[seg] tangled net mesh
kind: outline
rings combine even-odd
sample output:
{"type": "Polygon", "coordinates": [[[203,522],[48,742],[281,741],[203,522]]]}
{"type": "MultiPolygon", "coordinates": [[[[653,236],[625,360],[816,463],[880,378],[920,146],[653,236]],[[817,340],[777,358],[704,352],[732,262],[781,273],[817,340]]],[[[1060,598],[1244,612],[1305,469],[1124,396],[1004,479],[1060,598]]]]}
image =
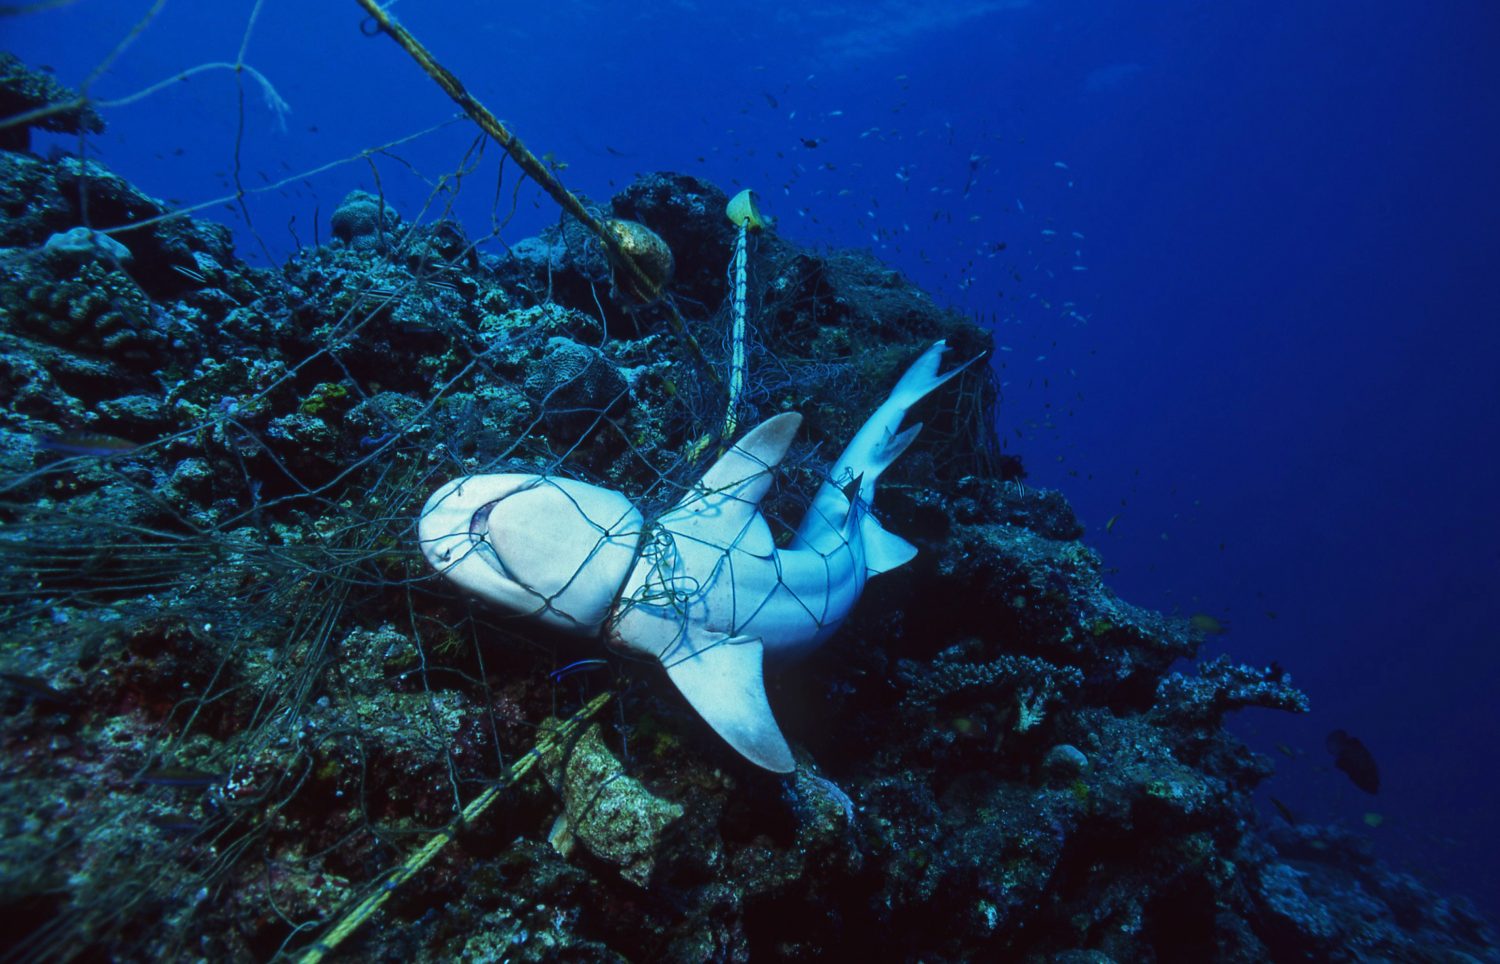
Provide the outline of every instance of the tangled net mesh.
{"type": "MultiPolygon", "coordinates": [[[[388,144],[344,159],[365,169],[376,212],[373,238],[298,250],[279,279],[238,266],[218,282],[184,273],[201,306],[210,287],[228,300],[204,313],[223,322],[166,351],[171,381],[127,369],[125,390],[160,399],[162,431],[106,450],[73,434],[100,427],[17,398],[4,406],[5,456],[0,468],[0,596],[7,709],[15,714],[0,795],[9,907],[32,922],[3,959],[181,958],[223,945],[222,930],[260,958],[301,947],[537,744],[539,726],[615,680],[643,677],[614,660],[611,672],[558,673],[598,649],[463,597],[422,559],[414,529],[424,500],[447,479],[506,471],[576,479],[623,491],[650,519],[678,501],[730,440],[710,440],[723,421],[725,398],[663,329],[660,306],[630,307],[615,299],[602,252],[566,215],[547,236],[571,271],[573,290],[554,288],[555,259],[522,278],[480,255],[508,245],[522,181],[487,159],[484,138],[471,141],[450,171],[421,176],[432,186],[421,209],[391,222],[381,180],[413,166],[388,144]],[[452,218],[460,195],[483,193],[491,215],[483,236],[468,238],[452,218]]],[[[831,459],[869,410],[847,410],[890,386],[860,386],[870,367],[828,350],[819,283],[772,296],[771,259],[752,251],[751,316],[794,319],[778,326],[753,324],[741,426],[782,410],[804,410],[814,431],[782,464],[763,506],[779,538],[791,532],[831,459]]],[[[950,476],[993,470],[994,380],[981,364],[960,377],[957,402],[930,421],[908,471],[950,476]]],[[[731,352],[728,308],[681,302],[710,364],[723,373],[731,352]]],[[[487,846],[534,828],[546,802],[520,791],[496,810],[487,846]]],[[[892,379],[926,331],[888,346],[892,379]]],[[[165,212],[130,225],[118,237],[183,220],[185,212],[165,212]]],[[[618,701],[615,733],[626,762],[629,700],[618,701]]],[[[5,352],[25,351],[21,323],[6,327],[5,352]]],[[[120,389],[80,388],[85,403],[120,389]]],[[[125,265],[107,268],[133,287],[125,265]]]]}

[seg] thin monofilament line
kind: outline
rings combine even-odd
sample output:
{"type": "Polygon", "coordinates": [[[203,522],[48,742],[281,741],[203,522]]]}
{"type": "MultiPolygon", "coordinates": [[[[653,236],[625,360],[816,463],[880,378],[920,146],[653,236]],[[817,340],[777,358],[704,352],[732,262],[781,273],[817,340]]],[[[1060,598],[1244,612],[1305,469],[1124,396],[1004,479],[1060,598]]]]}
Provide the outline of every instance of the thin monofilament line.
{"type": "Polygon", "coordinates": [[[264,0],[257,0],[249,16],[236,59],[236,65],[243,67],[246,53],[254,28],[264,4],[264,0]]]}
{"type": "Polygon", "coordinates": [[[88,100],[88,93],[92,86],[142,34],[146,28],[159,14],[166,4],[166,0],[157,0],[127,34],[94,69],[79,86],[80,96],[78,100],[79,105],[88,100]]]}

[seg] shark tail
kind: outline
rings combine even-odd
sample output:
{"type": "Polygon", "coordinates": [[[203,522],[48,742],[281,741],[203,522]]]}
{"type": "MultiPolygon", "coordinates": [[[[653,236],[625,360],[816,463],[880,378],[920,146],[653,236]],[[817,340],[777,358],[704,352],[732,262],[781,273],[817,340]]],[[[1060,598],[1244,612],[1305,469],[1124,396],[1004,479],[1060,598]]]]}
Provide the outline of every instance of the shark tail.
{"type": "Polygon", "coordinates": [[[943,357],[948,350],[945,340],[938,340],[909,366],[887,398],[867,422],[846,451],[834,474],[846,469],[861,477],[859,494],[868,503],[873,502],[876,480],[914,441],[922,426],[918,423],[900,431],[899,427],[910,408],[964,370],[973,360],[940,374],[943,357]]]}
{"type": "Polygon", "coordinates": [[[943,357],[949,348],[941,339],[933,344],[907,368],[889,395],[855,435],[833,467],[829,481],[819,490],[791,548],[833,549],[848,538],[850,524],[857,525],[865,544],[867,567],[871,574],[887,571],[911,559],[916,551],[904,540],[885,531],[867,510],[873,503],[877,479],[913,443],[922,426],[918,423],[902,430],[901,425],[910,408],[965,369],[973,360],[940,374],[943,357]]]}
{"type": "Polygon", "coordinates": [[[927,349],[904,373],[892,391],[885,405],[898,405],[904,411],[965,369],[970,362],[962,364],[948,372],[939,374],[943,356],[948,351],[945,340],[939,340],[927,349]]]}

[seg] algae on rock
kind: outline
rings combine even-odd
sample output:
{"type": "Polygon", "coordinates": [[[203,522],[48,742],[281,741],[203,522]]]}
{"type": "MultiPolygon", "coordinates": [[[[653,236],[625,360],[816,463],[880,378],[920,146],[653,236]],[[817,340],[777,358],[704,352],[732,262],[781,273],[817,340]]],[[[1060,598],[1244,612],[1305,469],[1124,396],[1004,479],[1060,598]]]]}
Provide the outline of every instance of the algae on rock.
{"type": "MultiPolygon", "coordinates": [[[[654,796],[641,782],[625,773],[624,766],[603,741],[599,724],[594,722],[569,744],[554,743],[540,756],[547,781],[562,798],[564,811],[552,836],[554,845],[562,849],[573,838],[598,859],[620,866],[623,878],[644,887],[650,879],[666,828],[684,814],[682,805],[654,796]]],[[[541,727],[543,738],[561,727],[560,721],[550,718],[541,727]]]]}

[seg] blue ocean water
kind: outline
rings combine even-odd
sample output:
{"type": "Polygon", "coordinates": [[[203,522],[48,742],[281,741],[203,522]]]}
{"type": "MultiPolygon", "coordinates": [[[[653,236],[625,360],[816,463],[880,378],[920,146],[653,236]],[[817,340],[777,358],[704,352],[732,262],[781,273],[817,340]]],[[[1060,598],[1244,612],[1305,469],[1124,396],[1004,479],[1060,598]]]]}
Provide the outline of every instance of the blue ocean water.
{"type": "MultiPolygon", "coordinates": [[[[1212,614],[1229,632],[1207,650],[1286,667],[1315,703],[1310,716],[1248,715],[1235,724],[1280,767],[1265,790],[1307,820],[1340,822],[1375,837],[1381,853],[1500,914],[1491,867],[1500,850],[1494,602],[1500,570],[1500,463],[1492,421],[1500,407],[1495,225],[1500,223],[1500,70],[1492,56],[1500,15],[1485,2],[1165,3],[1037,2],[504,5],[406,0],[392,9],[537,152],[553,155],[568,186],[602,200],[643,171],[676,170],[759,191],[781,234],[800,243],[867,247],[948,304],[996,324],[1005,393],[1001,431],[1036,483],[1061,489],[1079,511],[1124,598],[1172,611],[1212,614]],[[1334,770],[1323,737],[1336,728],[1359,736],[1380,761],[1382,789],[1371,798],[1334,770]]],[[[197,64],[245,58],[292,108],[280,119],[250,78],[212,69],[106,113],[110,129],[87,148],[150,193],[188,206],[254,189],[246,204],[214,203],[202,213],[235,226],[242,257],[271,264],[314,237],[350,186],[377,187],[360,153],[447,122],[455,109],[353,3],[168,3],[90,89],[101,100],[122,98],[197,64]]],[[[3,22],[4,45],[79,85],[152,5],[86,0],[3,22]]],[[[396,206],[416,207],[474,140],[472,128],[458,123],[383,153],[381,188],[396,206]]],[[[550,203],[522,191],[512,238],[555,219],[550,203]]],[[[461,192],[456,216],[488,225],[490,192],[461,192]]]]}

